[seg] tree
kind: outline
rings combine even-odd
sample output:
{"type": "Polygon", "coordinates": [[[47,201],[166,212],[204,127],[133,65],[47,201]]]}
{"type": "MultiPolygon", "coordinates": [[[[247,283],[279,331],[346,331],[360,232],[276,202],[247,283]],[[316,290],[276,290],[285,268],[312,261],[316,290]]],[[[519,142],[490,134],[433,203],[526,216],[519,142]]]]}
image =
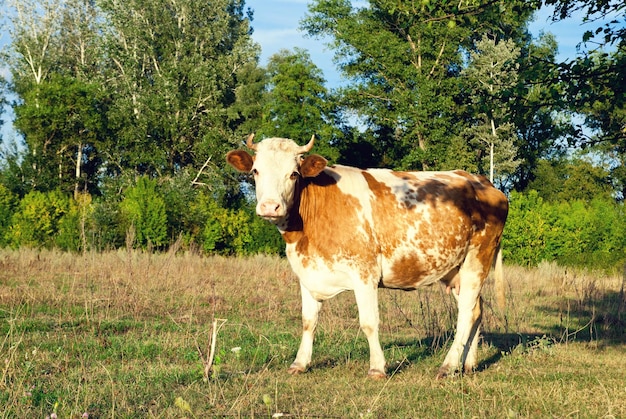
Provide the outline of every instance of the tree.
{"type": "Polygon", "coordinates": [[[613,162],[611,171],[618,198],[623,199],[626,194],[626,171],[624,167],[626,159],[626,27],[620,21],[626,12],[626,3],[618,0],[546,0],[545,4],[555,6],[553,20],[567,20],[575,13],[582,13],[586,29],[582,34],[580,42],[589,48],[574,59],[559,64],[560,77],[566,89],[564,93],[572,111],[584,115],[584,124],[579,125],[576,132],[569,139],[571,144],[584,147],[591,146],[604,151],[613,162]]]}
{"type": "Polygon", "coordinates": [[[13,215],[10,227],[4,233],[7,240],[15,247],[23,246],[32,247],[50,247],[54,244],[55,236],[59,230],[63,216],[67,213],[70,207],[70,201],[67,195],[57,190],[47,192],[31,191],[20,201],[17,209],[13,215]]]}
{"type": "Polygon", "coordinates": [[[182,2],[169,0],[121,2],[114,0],[95,2],[78,0],[10,1],[12,51],[7,62],[13,74],[12,88],[18,97],[16,126],[23,137],[29,155],[23,161],[22,173],[36,188],[93,189],[100,183],[96,176],[119,176],[122,172],[170,175],[188,166],[197,170],[205,163],[220,164],[221,160],[210,156],[221,156],[226,148],[246,136],[250,119],[259,120],[264,82],[263,73],[257,67],[258,47],[250,38],[251,12],[245,10],[243,0],[218,0],[210,5],[186,0],[182,2]]]}
{"type": "Polygon", "coordinates": [[[589,202],[596,198],[607,200],[611,200],[613,190],[610,177],[610,172],[605,168],[591,162],[589,156],[578,155],[571,158],[555,158],[548,160],[540,160],[536,172],[536,178],[529,184],[528,189],[537,191],[540,197],[547,202],[556,202],[574,200],[579,200],[589,202]]]}
{"type": "Polygon", "coordinates": [[[124,198],[120,204],[120,208],[125,224],[126,230],[132,232],[137,242],[141,247],[154,246],[161,249],[167,242],[167,216],[166,212],[165,201],[161,195],[157,190],[157,182],[144,176],[137,180],[136,184],[125,191],[124,198]]]}
{"type": "Polygon", "coordinates": [[[58,73],[52,73],[45,81],[22,92],[22,103],[14,107],[16,117],[14,125],[24,136],[30,151],[25,157],[24,163],[29,173],[31,187],[41,190],[51,190],[59,188],[67,192],[78,192],[81,179],[84,183],[84,189],[93,190],[97,183],[97,164],[95,152],[103,126],[104,110],[101,102],[98,98],[99,86],[83,82],[75,78],[62,76],[58,73]]]}
{"type": "Polygon", "coordinates": [[[571,107],[585,116],[584,123],[588,129],[579,128],[578,136],[572,139],[576,144],[602,151],[613,163],[611,169],[614,186],[621,200],[626,196],[626,172],[624,168],[626,164],[626,38],[614,53],[596,53],[576,59],[571,67],[563,63],[563,68],[567,68],[567,78],[577,81],[569,85],[568,94],[571,107]]]}
{"type": "Polygon", "coordinates": [[[433,169],[454,166],[455,161],[447,161],[452,140],[461,130],[462,112],[459,77],[464,61],[464,51],[472,50],[478,34],[487,32],[517,39],[535,5],[524,2],[422,2],[371,0],[367,6],[356,8],[347,0],[316,0],[309,7],[309,13],[300,25],[312,36],[327,37],[332,48],[336,50],[335,59],[342,73],[352,83],[341,91],[342,100],[362,117],[376,139],[388,145],[386,153],[388,161],[396,168],[433,169]]]}
{"type": "Polygon", "coordinates": [[[516,46],[512,40],[500,40],[484,35],[476,44],[476,50],[470,53],[469,63],[462,73],[467,82],[469,96],[472,100],[476,120],[473,125],[463,130],[465,134],[487,147],[487,152],[482,152],[483,160],[489,158],[489,179],[494,182],[494,165],[498,166],[498,171],[505,176],[514,173],[519,164],[515,142],[516,137],[515,128],[510,119],[510,111],[507,101],[507,94],[518,82],[520,48],[516,46]],[[493,159],[498,159],[496,164],[493,159]]]}
{"type": "Polygon", "coordinates": [[[600,22],[600,25],[594,29],[590,29],[584,32],[581,40],[585,42],[592,41],[597,42],[599,46],[623,42],[626,38],[626,27],[620,25],[618,16],[626,10],[626,4],[620,0],[544,0],[544,4],[554,6],[553,20],[563,20],[571,17],[573,13],[580,12],[584,13],[584,23],[600,22]],[[596,36],[601,34],[603,35],[600,39],[596,36]]]}
{"type": "Polygon", "coordinates": [[[111,108],[108,114],[109,124],[115,139],[107,154],[107,169],[114,174],[129,170],[141,173],[162,175],[171,174],[186,166],[200,167],[210,156],[221,156],[227,147],[235,143],[244,134],[238,131],[241,108],[235,109],[242,74],[250,74],[249,63],[258,61],[258,47],[251,41],[249,24],[250,12],[245,13],[243,0],[217,0],[209,4],[188,0],[130,1],[104,0],[102,4],[111,27],[106,35],[107,49],[111,65],[107,70],[110,75],[108,89],[113,92],[111,108]]]}
{"type": "Polygon", "coordinates": [[[333,161],[338,158],[337,150],[330,146],[337,135],[332,119],[332,105],[329,100],[329,96],[321,70],[312,62],[308,53],[302,49],[296,48],[293,52],[284,50],[270,57],[267,70],[269,85],[264,110],[264,117],[259,134],[263,135],[290,138],[302,143],[306,142],[313,135],[317,136],[316,152],[322,154],[333,161]]]}
{"type": "Polygon", "coordinates": [[[97,9],[93,3],[76,0],[49,0],[41,2],[29,1],[10,2],[13,12],[8,15],[11,21],[12,51],[8,59],[12,74],[12,89],[20,99],[15,107],[16,119],[15,125],[23,137],[28,150],[24,163],[23,173],[28,177],[31,186],[43,190],[50,190],[60,187],[77,192],[82,181],[85,189],[94,189],[97,182],[95,178],[97,168],[95,152],[101,139],[103,115],[102,89],[98,83],[98,72],[101,56],[98,39],[100,31],[97,9]]]}

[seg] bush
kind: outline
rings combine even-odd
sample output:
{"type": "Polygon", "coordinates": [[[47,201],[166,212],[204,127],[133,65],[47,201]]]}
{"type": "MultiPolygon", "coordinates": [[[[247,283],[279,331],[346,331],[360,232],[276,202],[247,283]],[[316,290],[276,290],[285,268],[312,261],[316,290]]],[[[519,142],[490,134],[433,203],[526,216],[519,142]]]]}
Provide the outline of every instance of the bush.
{"type": "Polygon", "coordinates": [[[106,250],[116,249],[124,245],[125,241],[125,233],[120,208],[120,202],[115,199],[109,199],[112,197],[100,197],[92,203],[91,226],[87,233],[89,245],[93,248],[101,251],[106,250]]]}
{"type": "Polygon", "coordinates": [[[173,177],[162,180],[159,187],[166,205],[168,235],[171,239],[175,239],[181,236],[189,241],[189,234],[194,228],[195,217],[190,210],[190,205],[195,201],[199,191],[193,186],[192,182],[193,178],[188,172],[183,172],[173,177]]]}
{"type": "Polygon", "coordinates": [[[137,181],[135,185],[128,188],[120,205],[120,209],[124,226],[127,231],[134,228],[136,241],[139,246],[145,248],[149,245],[159,248],[163,248],[168,243],[167,230],[167,216],[165,208],[165,202],[162,196],[158,193],[156,181],[142,175],[137,181]]]}
{"type": "Polygon", "coordinates": [[[75,199],[70,199],[68,212],[59,220],[58,233],[55,239],[55,245],[62,250],[75,252],[88,249],[90,245],[88,241],[88,233],[93,229],[93,216],[94,208],[92,204],[92,196],[88,193],[80,193],[75,195],[75,199]]]}
{"type": "Polygon", "coordinates": [[[250,217],[246,212],[240,209],[228,209],[220,207],[215,199],[211,194],[205,193],[200,193],[194,205],[194,210],[198,215],[198,220],[202,227],[196,238],[204,251],[209,253],[232,254],[240,255],[250,253],[248,245],[252,240],[250,228],[250,217]]]}
{"type": "Polygon", "coordinates": [[[545,202],[535,190],[524,194],[512,192],[510,198],[510,210],[503,240],[503,252],[506,259],[515,264],[526,266],[536,266],[543,261],[555,261],[562,265],[611,270],[620,269],[626,261],[626,222],[624,205],[607,198],[597,198],[591,201],[575,200],[563,202],[545,202]]]}
{"type": "Polygon", "coordinates": [[[36,191],[29,192],[20,202],[17,211],[12,215],[11,225],[8,230],[6,238],[11,245],[15,247],[25,246],[36,247],[52,247],[55,241],[55,237],[59,230],[60,223],[64,215],[68,212],[70,205],[70,198],[57,190],[44,193],[36,191]]]}
{"type": "Polygon", "coordinates": [[[8,189],[4,185],[0,184],[0,232],[4,233],[0,235],[0,247],[4,247],[10,243],[4,232],[8,230],[18,202],[18,197],[8,189]]]}

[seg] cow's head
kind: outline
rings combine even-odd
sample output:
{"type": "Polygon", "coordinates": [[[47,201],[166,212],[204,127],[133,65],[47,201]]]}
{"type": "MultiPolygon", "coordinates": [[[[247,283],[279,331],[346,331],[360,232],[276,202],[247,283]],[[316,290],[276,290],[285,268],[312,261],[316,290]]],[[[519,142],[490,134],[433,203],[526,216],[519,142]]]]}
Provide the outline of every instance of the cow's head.
{"type": "Polygon", "coordinates": [[[246,142],[247,147],[256,151],[254,156],[243,150],[230,151],[226,157],[226,161],[237,170],[243,172],[251,172],[255,178],[257,203],[256,211],[259,216],[278,224],[286,216],[294,201],[294,193],[299,178],[316,177],[327,165],[327,160],[318,155],[310,155],[304,158],[303,154],[311,150],[314,143],[314,135],[305,146],[298,146],[293,140],[282,138],[269,138],[253,144],[254,134],[250,134],[246,142]]]}

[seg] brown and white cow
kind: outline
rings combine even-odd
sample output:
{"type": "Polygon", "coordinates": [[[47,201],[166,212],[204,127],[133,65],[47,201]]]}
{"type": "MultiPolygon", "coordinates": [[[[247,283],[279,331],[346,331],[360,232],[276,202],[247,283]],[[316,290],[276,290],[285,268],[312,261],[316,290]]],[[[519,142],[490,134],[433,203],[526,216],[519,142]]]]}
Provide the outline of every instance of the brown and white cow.
{"type": "MultiPolygon", "coordinates": [[[[242,149],[227,153],[226,161],[239,171],[253,173],[256,185],[257,214],[276,225],[286,243],[286,255],[300,282],[302,301],[303,333],[297,356],[288,371],[293,374],[305,372],[311,361],[314,332],[322,302],[344,291],[354,291],[359,313],[360,325],[369,343],[370,355],[369,375],[375,378],[385,377],[385,359],[378,337],[379,320],[377,288],[381,287],[411,290],[441,281],[453,290],[458,303],[458,318],[455,339],[438,373],[439,378],[459,370],[462,364],[466,373],[476,368],[482,306],[480,292],[497,253],[508,211],[508,199],[485,178],[461,171],[439,172],[399,172],[383,169],[364,170],[341,165],[329,166],[324,158],[318,155],[302,156],[313,147],[314,137],[303,147],[289,139],[269,138],[255,144],[251,134],[246,145],[257,152],[254,157],[242,149]]],[[[502,283],[501,263],[496,263],[496,286],[502,283]]]]}

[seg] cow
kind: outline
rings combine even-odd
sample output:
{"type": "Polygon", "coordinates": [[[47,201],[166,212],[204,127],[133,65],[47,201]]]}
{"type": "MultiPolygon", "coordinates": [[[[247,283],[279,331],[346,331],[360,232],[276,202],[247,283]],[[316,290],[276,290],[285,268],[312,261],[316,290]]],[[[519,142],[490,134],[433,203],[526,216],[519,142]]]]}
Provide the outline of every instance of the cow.
{"type": "Polygon", "coordinates": [[[387,169],[362,169],[341,165],[329,165],[326,159],[316,154],[304,155],[312,149],[315,136],[304,147],[286,138],[267,138],[255,144],[253,133],[246,140],[247,147],[256,152],[254,156],[242,149],[227,152],[226,161],[238,171],[252,173],[255,183],[257,215],[276,225],[286,244],[286,256],[300,283],[303,327],[301,342],[295,359],[287,371],[292,374],[305,373],[311,362],[314,333],[323,301],[349,290],[354,291],[360,326],[368,341],[370,354],[368,376],[377,379],[386,377],[386,363],[379,339],[378,288],[412,290],[441,281],[457,300],[458,316],[454,341],[437,374],[437,378],[475,370],[477,363],[477,351],[482,313],[481,289],[493,265],[496,289],[503,290],[501,258],[497,257],[508,210],[508,199],[484,177],[461,171],[394,171],[387,169]]]}

